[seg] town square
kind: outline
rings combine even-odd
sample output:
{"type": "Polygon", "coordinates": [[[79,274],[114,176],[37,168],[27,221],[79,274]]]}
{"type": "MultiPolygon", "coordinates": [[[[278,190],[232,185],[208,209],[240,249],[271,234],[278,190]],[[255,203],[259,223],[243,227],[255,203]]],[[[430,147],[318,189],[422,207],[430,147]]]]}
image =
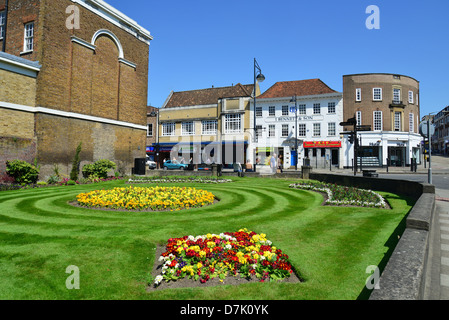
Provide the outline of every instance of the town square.
{"type": "MultiPolygon", "coordinates": [[[[168,318],[256,315],[277,318],[282,315],[276,301],[385,300],[449,300],[449,118],[446,52],[449,45],[433,37],[436,31],[448,31],[441,19],[449,4],[442,0],[433,8],[419,1],[371,4],[360,1],[336,2],[278,1],[174,2],[99,0],[0,0],[0,300],[139,300],[164,302],[168,318]],[[421,25],[403,25],[396,20],[399,14],[424,20],[421,25]]],[[[290,303],[285,311],[291,311],[299,305],[290,303]]]]}

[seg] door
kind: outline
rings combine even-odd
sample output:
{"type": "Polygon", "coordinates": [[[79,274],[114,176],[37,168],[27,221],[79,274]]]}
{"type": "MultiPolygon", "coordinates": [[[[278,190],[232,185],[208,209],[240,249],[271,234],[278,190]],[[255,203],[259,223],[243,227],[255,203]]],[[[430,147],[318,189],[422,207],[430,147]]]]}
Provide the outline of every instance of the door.
{"type": "Polygon", "coordinates": [[[297,160],[297,152],[296,150],[292,150],[291,153],[291,165],[292,167],[296,166],[297,160]]]}
{"type": "Polygon", "coordinates": [[[339,164],[339,149],[332,149],[332,165],[338,166],[339,164]]]}

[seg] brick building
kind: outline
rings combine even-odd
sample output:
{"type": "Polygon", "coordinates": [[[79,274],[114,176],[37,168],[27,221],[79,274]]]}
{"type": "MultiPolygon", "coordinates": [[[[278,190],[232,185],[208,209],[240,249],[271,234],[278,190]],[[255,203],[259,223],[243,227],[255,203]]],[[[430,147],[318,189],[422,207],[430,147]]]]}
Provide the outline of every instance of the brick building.
{"type": "Polygon", "coordinates": [[[81,141],[83,145],[81,154],[82,164],[102,159],[108,159],[122,163],[130,169],[134,164],[134,158],[145,158],[147,127],[147,93],[150,33],[131,19],[101,0],[0,0],[0,31],[4,32],[0,45],[4,50],[0,57],[0,139],[0,172],[4,171],[6,161],[12,158],[36,159],[41,166],[41,180],[51,173],[56,163],[63,173],[69,173],[76,148],[81,141]]]}
{"type": "MultiPolygon", "coordinates": [[[[175,158],[184,158],[187,162],[191,158],[194,165],[198,165],[209,161],[231,166],[234,162],[244,163],[251,138],[249,130],[250,126],[250,102],[254,92],[254,85],[243,85],[239,83],[228,87],[219,87],[179,92],[171,92],[165,103],[159,110],[159,134],[158,142],[159,154],[158,161],[161,166],[164,160],[175,158]]],[[[257,84],[256,89],[256,95],[260,95],[260,90],[257,84]]]]}
{"type": "MultiPolygon", "coordinates": [[[[407,166],[411,164],[412,159],[420,160],[421,144],[422,138],[419,133],[420,113],[419,98],[420,100],[419,82],[415,79],[406,75],[376,73],[344,75],[343,77],[344,121],[355,117],[358,125],[371,127],[370,131],[358,132],[361,143],[358,157],[359,165],[368,166],[381,166],[389,164],[393,166],[407,166]]],[[[346,138],[345,155],[345,166],[349,167],[353,166],[354,154],[353,145],[349,144],[346,138]]],[[[346,127],[346,132],[354,128],[346,127]]]]}
{"type": "Polygon", "coordinates": [[[151,161],[155,161],[155,155],[156,151],[155,146],[158,140],[158,115],[159,109],[152,106],[147,106],[147,128],[146,149],[146,153],[148,157],[149,157],[151,161]]]}

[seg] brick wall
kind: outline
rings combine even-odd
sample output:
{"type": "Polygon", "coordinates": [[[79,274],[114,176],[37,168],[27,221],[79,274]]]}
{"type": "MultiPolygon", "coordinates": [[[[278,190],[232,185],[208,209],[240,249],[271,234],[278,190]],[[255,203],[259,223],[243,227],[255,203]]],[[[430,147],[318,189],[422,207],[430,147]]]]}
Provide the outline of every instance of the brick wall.
{"type": "Polygon", "coordinates": [[[0,69],[0,101],[29,106],[34,106],[35,104],[36,79],[15,73],[5,70],[0,69]]]}

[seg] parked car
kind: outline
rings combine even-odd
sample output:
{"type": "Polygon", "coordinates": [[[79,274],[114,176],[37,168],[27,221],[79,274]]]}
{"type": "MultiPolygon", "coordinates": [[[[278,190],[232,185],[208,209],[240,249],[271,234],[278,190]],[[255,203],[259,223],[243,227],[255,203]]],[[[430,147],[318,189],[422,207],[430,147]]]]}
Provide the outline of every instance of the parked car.
{"type": "Polygon", "coordinates": [[[175,160],[168,160],[164,162],[163,167],[164,170],[187,170],[188,168],[188,164],[182,164],[175,160]]]}
{"type": "Polygon", "coordinates": [[[157,168],[157,166],[156,162],[152,160],[148,157],[146,159],[146,164],[149,168],[149,169],[153,170],[157,168]]]}

